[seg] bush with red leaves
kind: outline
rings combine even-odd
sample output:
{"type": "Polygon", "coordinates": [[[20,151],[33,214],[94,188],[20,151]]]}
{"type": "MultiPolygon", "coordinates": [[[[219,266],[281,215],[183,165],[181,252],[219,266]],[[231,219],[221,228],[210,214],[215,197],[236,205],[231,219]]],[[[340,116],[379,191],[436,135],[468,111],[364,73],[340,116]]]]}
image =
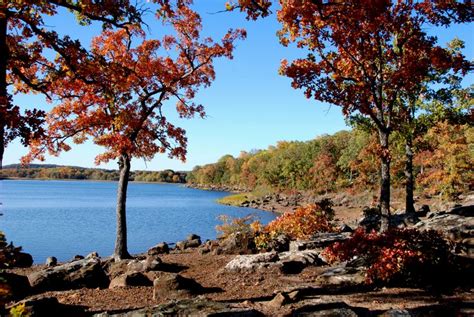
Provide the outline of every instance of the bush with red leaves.
{"type": "Polygon", "coordinates": [[[363,229],[358,229],[353,234],[351,238],[343,242],[335,243],[324,251],[329,261],[347,261],[359,256],[365,258],[368,268],[366,278],[367,284],[379,284],[402,285],[406,286],[439,285],[446,283],[447,274],[453,271],[453,265],[448,245],[436,231],[420,231],[413,229],[391,229],[382,233],[373,231],[367,234],[363,229]]]}

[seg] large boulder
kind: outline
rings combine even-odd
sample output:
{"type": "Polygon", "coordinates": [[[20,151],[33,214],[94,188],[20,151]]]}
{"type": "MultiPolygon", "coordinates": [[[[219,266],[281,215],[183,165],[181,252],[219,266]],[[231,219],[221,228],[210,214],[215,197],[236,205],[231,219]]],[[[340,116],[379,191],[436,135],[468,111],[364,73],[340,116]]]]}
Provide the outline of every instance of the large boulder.
{"type": "Polygon", "coordinates": [[[274,265],[279,261],[279,257],[277,252],[266,252],[268,253],[263,253],[251,255],[241,255],[237,256],[226,265],[224,269],[225,271],[232,272],[254,271],[274,265]]]}
{"type": "Polygon", "coordinates": [[[187,278],[175,273],[163,273],[153,281],[153,296],[154,300],[171,299],[175,299],[186,298],[198,293],[204,288],[193,279],[187,278]]]}
{"type": "Polygon", "coordinates": [[[108,279],[102,267],[100,259],[94,258],[81,260],[75,261],[51,268],[47,268],[37,272],[28,275],[28,279],[34,291],[45,291],[56,290],[73,289],[85,287],[92,288],[108,286],[108,279]]]}
{"type": "Polygon", "coordinates": [[[288,274],[298,273],[306,267],[312,265],[320,265],[324,263],[319,257],[319,252],[312,250],[304,250],[302,251],[291,251],[279,253],[275,252],[271,252],[249,255],[238,255],[225,266],[224,270],[228,272],[252,272],[271,267],[278,267],[283,273],[288,274]]]}
{"type": "Polygon", "coordinates": [[[216,254],[251,254],[256,252],[256,248],[253,235],[245,233],[240,232],[236,232],[229,235],[225,238],[219,240],[219,245],[213,252],[216,254]]]}
{"type": "Polygon", "coordinates": [[[448,213],[435,213],[429,218],[416,224],[415,227],[420,230],[433,230],[438,231],[448,240],[455,244],[455,251],[474,259],[474,217],[470,216],[462,216],[471,214],[467,210],[473,206],[466,206],[466,208],[455,208],[448,213]],[[457,214],[459,213],[464,215],[457,214]]]}

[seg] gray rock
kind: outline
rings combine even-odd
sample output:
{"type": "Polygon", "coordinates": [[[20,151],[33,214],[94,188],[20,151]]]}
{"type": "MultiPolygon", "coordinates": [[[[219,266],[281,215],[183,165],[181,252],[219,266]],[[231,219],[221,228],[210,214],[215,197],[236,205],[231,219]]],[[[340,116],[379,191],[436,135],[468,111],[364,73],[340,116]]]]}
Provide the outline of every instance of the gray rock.
{"type": "Polygon", "coordinates": [[[319,233],[315,235],[310,240],[306,240],[290,241],[289,251],[298,251],[310,249],[321,249],[326,247],[336,242],[339,242],[347,240],[351,234],[350,232],[344,232],[340,233],[319,233]]]}
{"type": "Polygon", "coordinates": [[[46,260],[45,265],[48,267],[53,267],[57,265],[57,258],[53,256],[52,257],[48,257],[46,260]]]}
{"type": "Polygon", "coordinates": [[[201,240],[199,239],[195,239],[193,240],[188,240],[180,241],[176,243],[176,248],[179,250],[184,250],[190,248],[196,248],[200,246],[201,244],[201,240]]]}
{"type": "Polygon", "coordinates": [[[108,284],[108,280],[103,269],[102,268],[100,260],[92,258],[93,259],[87,259],[75,261],[51,268],[47,268],[43,270],[28,275],[28,279],[34,291],[44,291],[55,290],[72,289],[86,287],[92,288],[101,287],[108,284]]]}
{"type": "Polygon", "coordinates": [[[147,255],[147,256],[144,263],[144,270],[147,271],[154,271],[159,270],[162,266],[162,261],[158,256],[154,255],[147,255]]]}
{"type": "Polygon", "coordinates": [[[166,242],[162,242],[151,248],[147,251],[147,255],[167,254],[169,253],[169,246],[166,242]]]}
{"type": "Polygon", "coordinates": [[[99,258],[99,254],[98,253],[94,251],[94,252],[89,253],[86,257],[86,259],[97,258],[99,258]]]}
{"type": "Polygon", "coordinates": [[[430,218],[416,224],[415,227],[420,230],[434,230],[439,232],[448,240],[452,242],[456,245],[455,250],[472,258],[474,258],[474,247],[472,242],[474,238],[474,217],[467,217],[459,215],[455,213],[437,213],[430,218]]]}
{"type": "Polygon", "coordinates": [[[190,241],[195,240],[201,240],[201,237],[199,235],[195,234],[191,234],[187,236],[186,240],[190,241]]]}
{"type": "Polygon", "coordinates": [[[263,253],[251,255],[241,255],[237,256],[226,265],[224,269],[225,271],[232,272],[253,271],[270,266],[271,263],[275,264],[279,259],[277,252],[266,252],[268,253],[263,253]]]}
{"type": "Polygon", "coordinates": [[[94,315],[96,317],[135,317],[158,316],[200,316],[204,317],[217,316],[234,316],[245,317],[262,316],[262,314],[254,309],[237,307],[232,307],[231,304],[219,302],[215,302],[200,298],[196,298],[194,299],[189,299],[174,301],[168,303],[124,313],[114,314],[102,313],[94,315]]]}
{"type": "Polygon", "coordinates": [[[341,266],[336,267],[332,267],[328,269],[317,277],[315,282],[318,285],[326,287],[334,287],[361,286],[365,284],[365,271],[361,268],[352,268],[341,266]]]}
{"type": "Polygon", "coordinates": [[[230,272],[253,272],[264,268],[273,267],[279,267],[282,272],[286,274],[291,274],[298,273],[306,267],[312,265],[319,265],[324,263],[319,257],[318,252],[311,250],[304,250],[302,251],[291,251],[279,253],[275,252],[269,252],[251,255],[238,255],[225,266],[224,270],[230,272]]]}

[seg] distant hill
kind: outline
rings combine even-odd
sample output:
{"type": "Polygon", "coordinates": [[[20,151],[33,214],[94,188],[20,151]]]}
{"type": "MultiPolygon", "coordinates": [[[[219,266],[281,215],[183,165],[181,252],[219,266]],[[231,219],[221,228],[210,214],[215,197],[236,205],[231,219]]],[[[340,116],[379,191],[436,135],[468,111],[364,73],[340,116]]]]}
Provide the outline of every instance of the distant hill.
{"type": "MultiPolygon", "coordinates": [[[[27,179],[52,179],[65,180],[69,179],[86,180],[97,180],[116,181],[119,177],[119,170],[112,170],[96,168],[88,168],[73,166],[67,166],[51,164],[31,164],[27,167],[23,167],[19,164],[11,164],[3,167],[3,170],[0,171],[0,179],[18,178],[27,179]]],[[[169,169],[161,171],[131,171],[131,181],[153,182],[182,183],[186,183],[187,172],[181,171],[175,171],[169,169]]]]}

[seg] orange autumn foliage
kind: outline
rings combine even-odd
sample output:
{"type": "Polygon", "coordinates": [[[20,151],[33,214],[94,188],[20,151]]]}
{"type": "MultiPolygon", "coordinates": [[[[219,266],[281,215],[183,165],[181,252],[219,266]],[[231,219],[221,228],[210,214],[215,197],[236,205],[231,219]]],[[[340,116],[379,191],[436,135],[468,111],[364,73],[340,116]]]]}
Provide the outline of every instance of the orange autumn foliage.
{"type": "Polygon", "coordinates": [[[255,225],[254,226],[259,229],[255,239],[256,246],[260,248],[265,248],[269,241],[281,235],[285,235],[293,240],[306,239],[319,232],[333,232],[335,229],[331,222],[332,216],[332,212],[331,205],[324,201],[322,203],[316,204],[312,204],[302,207],[297,208],[294,212],[287,212],[277,218],[262,228],[261,226],[255,225]]]}
{"type": "Polygon", "coordinates": [[[201,17],[188,6],[183,4],[172,6],[166,1],[158,1],[162,5],[156,16],[166,26],[174,29],[174,35],[166,35],[159,39],[148,39],[144,31],[137,27],[130,27],[126,30],[121,29],[116,31],[107,30],[93,40],[90,54],[79,61],[79,69],[70,68],[63,57],[59,56],[56,61],[61,64],[66,74],[55,79],[52,89],[55,95],[60,96],[62,102],[48,114],[49,137],[32,145],[30,154],[23,160],[28,161],[34,158],[42,159],[46,151],[55,154],[70,149],[68,139],[79,145],[91,137],[94,143],[105,148],[105,152],[96,157],[97,164],[124,156],[151,159],[158,153],[167,153],[171,156],[185,161],[187,141],[184,130],[171,123],[165,113],[165,106],[170,107],[169,102],[174,101],[177,114],[182,118],[191,118],[196,115],[205,116],[204,107],[192,101],[200,88],[209,87],[215,76],[213,64],[214,58],[223,57],[232,58],[233,43],[236,39],[245,37],[245,30],[230,30],[225,34],[220,43],[215,43],[211,38],[201,38],[201,17]]]}

